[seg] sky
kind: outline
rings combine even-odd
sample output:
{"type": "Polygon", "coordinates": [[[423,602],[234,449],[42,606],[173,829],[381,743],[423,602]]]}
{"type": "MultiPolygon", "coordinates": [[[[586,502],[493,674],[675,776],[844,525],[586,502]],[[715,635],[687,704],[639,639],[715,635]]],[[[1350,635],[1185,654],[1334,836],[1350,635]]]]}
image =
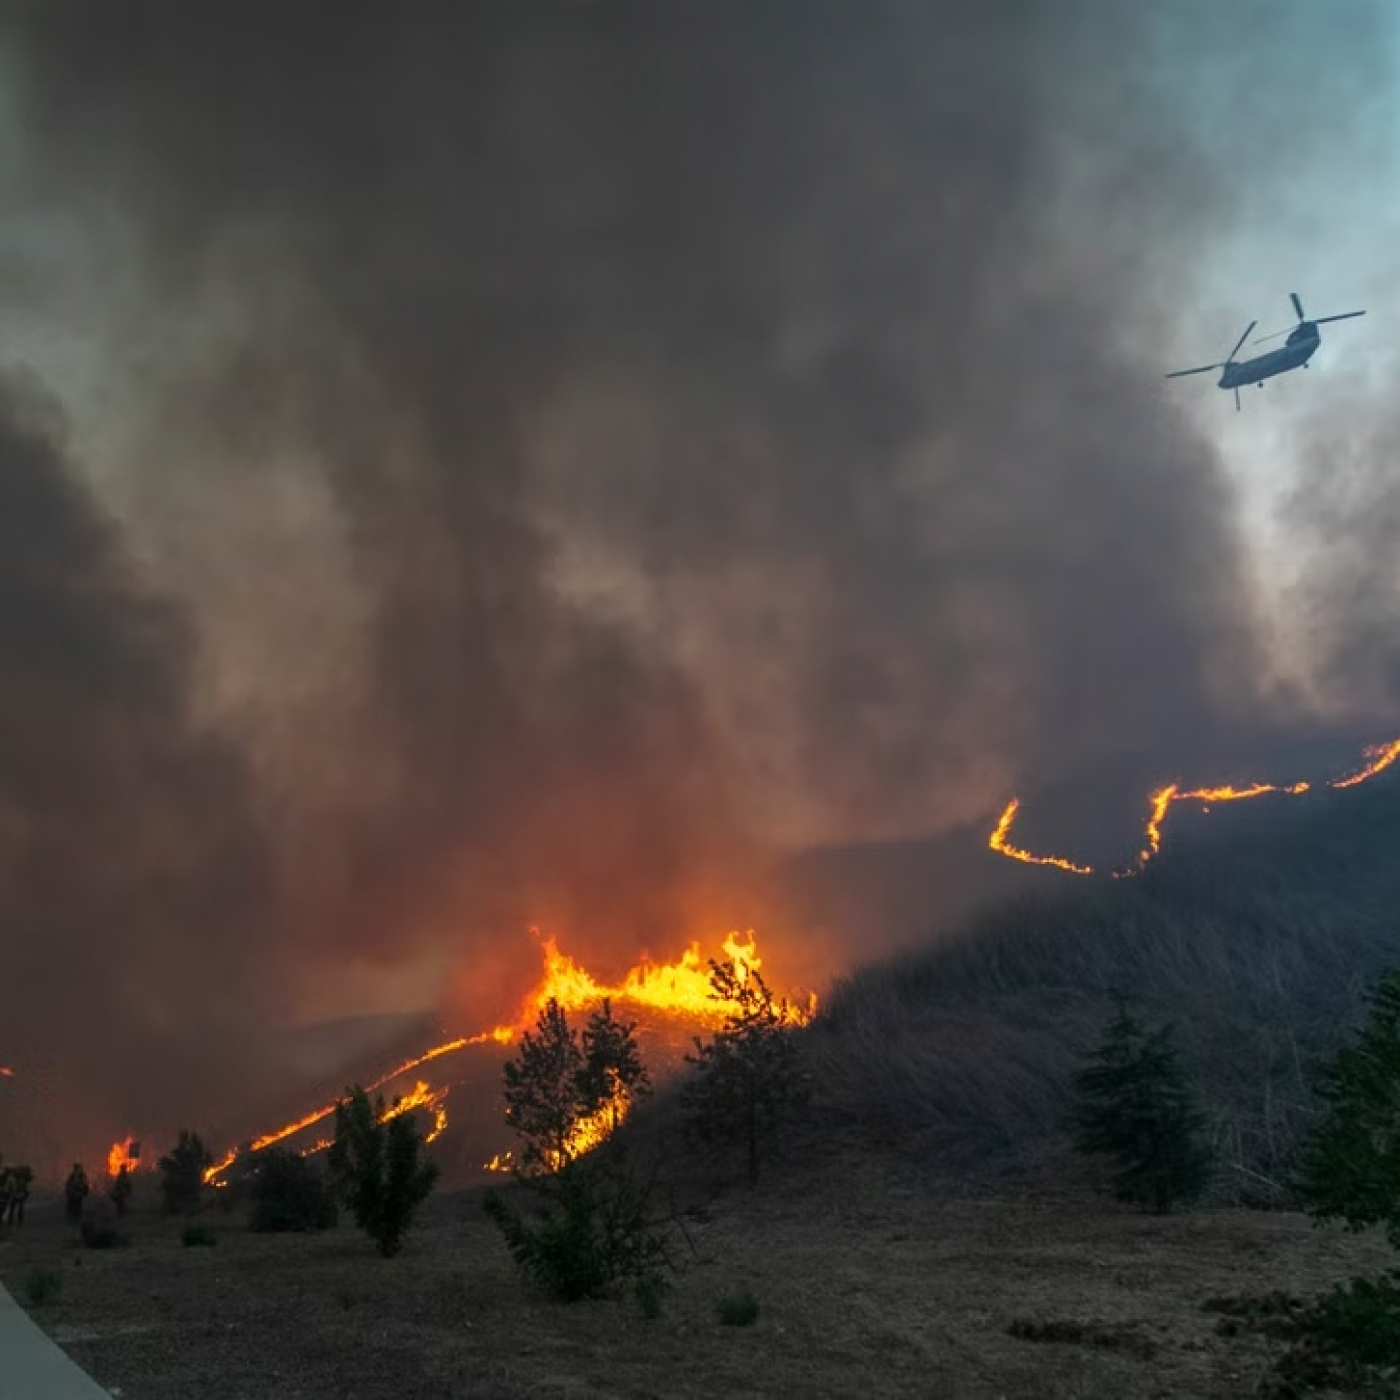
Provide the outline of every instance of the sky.
{"type": "Polygon", "coordinates": [[[1306,738],[1389,738],[1396,691],[1391,308],[1397,228],[1397,16],[1382,0],[1303,4],[996,1],[355,6],[12,3],[0,9],[0,299],[5,311],[0,363],[0,663],[13,716],[0,749],[0,947],[23,974],[0,983],[0,1027],[50,1070],[73,1117],[131,1120],[238,1094],[261,1073],[260,1027],[338,1010],[441,998],[444,1016],[489,1022],[534,966],[526,924],[552,928],[606,968],[745,922],[771,861],[806,845],[935,835],[995,813],[1007,797],[1115,764],[1145,777],[1281,759],[1306,738]],[[1325,333],[1314,367],[1248,392],[1242,414],[1210,381],[1162,376],[1224,354],[1247,322],[1283,329],[1294,290],[1314,313],[1369,312],[1325,333]]]}

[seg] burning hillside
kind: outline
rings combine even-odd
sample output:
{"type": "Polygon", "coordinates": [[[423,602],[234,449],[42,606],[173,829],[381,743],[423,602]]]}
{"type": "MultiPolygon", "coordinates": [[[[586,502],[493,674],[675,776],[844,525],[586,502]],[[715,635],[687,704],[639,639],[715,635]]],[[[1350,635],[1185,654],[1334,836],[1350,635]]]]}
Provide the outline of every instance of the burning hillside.
{"type": "MultiPolygon", "coordinates": [[[[1173,804],[1188,802],[1197,803],[1208,809],[1210,804],[1246,801],[1266,795],[1299,795],[1313,790],[1314,785],[1306,780],[1282,785],[1263,781],[1240,786],[1228,784],[1188,788],[1173,782],[1150,793],[1149,813],[1144,825],[1144,842],[1132,866],[1112,871],[1113,878],[1128,878],[1137,874],[1160,852],[1165,821],[1173,804]]],[[[1057,855],[1036,854],[1012,844],[1009,833],[1020,809],[1020,798],[1011,798],[987,840],[990,850],[1023,863],[1051,867],[1082,876],[1094,874],[1094,868],[1057,855]]],[[[1363,765],[1342,776],[1324,782],[1327,788],[1340,790],[1356,787],[1390,767],[1400,756],[1400,738],[1366,748],[1363,765]]]]}
{"type": "MultiPolygon", "coordinates": [[[[530,1027],[551,999],[567,1012],[594,1008],[607,999],[635,1011],[656,1013],[702,1026],[720,1021],[732,1007],[712,996],[708,970],[698,942],[691,943],[674,963],[657,963],[644,957],[613,984],[602,982],[560,949],[552,936],[541,942],[542,974],[510,1022],[434,1045],[390,1068],[366,1086],[369,1092],[386,1092],[391,1096],[385,1117],[420,1109],[432,1119],[426,1140],[435,1142],[448,1127],[447,1102],[452,1085],[451,1073],[438,1075],[436,1084],[415,1075],[424,1067],[477,1046],[509,1044],[530,1027]]],[[[208,1185],[225,1186],[233,1169],[266,1148],[296,1140],[296,1150],[309,1156],[330,1146],[324,1127],[336,1110],[334,1098],[229,1150],[204,1175],[208,1185]]],[[[753,930],[744,935],[732,931],[721,943],[721,956],[732,962],[742,977],[763,965],[753,930]]],[[[108,1173],[114,1176],[124,1164],[130,1171],[139,1166],[139,1145],[129,1137],[112,1145],[108,1158],[108,1173]]],[[[593,1123],[578,1125],[590,1145],[606,1136],[622,1115],[612,1111],[593,1123]]],[[[800,1004],[787,1005],[786,1015],[805,1023],[815,1011],[816,995],[808,993],[800,1004]]]]}

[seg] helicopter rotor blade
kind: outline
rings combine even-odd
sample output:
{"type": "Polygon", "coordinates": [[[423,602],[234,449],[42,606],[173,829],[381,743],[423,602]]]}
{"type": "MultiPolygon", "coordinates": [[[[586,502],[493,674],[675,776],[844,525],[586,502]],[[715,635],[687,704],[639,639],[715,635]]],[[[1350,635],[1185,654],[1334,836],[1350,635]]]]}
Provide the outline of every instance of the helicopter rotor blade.
{"type": "Polygon", "coordinates": [[[1300,322],[1307,320],[1300,300],[1296,292],[1291,292],[1290,296],[1299,321],[1300,322]]]}
{"type": "Polygon", "coordinates": [[[1242,334],[1227,358],[1226,364],[1232,363],[1236,354],[1244,343],[1246,339],[1257,325],[1257,321],[1251,321],[1242,334]]]}
{"type": "Polygon", "coordinates": [[[1354,318],[1365,315],[1365,310],[1358,311],[1320,318],[1314,320],[1313,324],[1320,324],[1354,318]]]}
{"type": "Polygon", "coordinates": [[[1251,343],[1256,344],[1260,344],[1276,338],[1290,334],[1297,327],[1291,327],[1257,338],[1251,343]]]}
{"type": "Polygon", "coordinates": [[[1164,377],[1170,378],[1187,376],[1200,373],[1209,372],[1223,367],[1223,362],[1169,373],[1164,377]]]}

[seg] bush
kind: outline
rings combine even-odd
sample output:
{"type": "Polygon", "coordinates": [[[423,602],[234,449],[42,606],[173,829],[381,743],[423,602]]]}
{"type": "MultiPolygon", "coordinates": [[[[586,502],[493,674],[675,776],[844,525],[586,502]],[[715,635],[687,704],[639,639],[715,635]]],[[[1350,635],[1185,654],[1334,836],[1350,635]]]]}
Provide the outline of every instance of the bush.
{"type": "Polygon", "coordinates": [[[423,1140],[409,1113],[386,1110],[381,1096],[372,1106],[364,1089],[355,1085],[335,1108],[335,1138],[328,1156],[328,1171],[336,1193],[385,1258],[397,1253],[417,1207],[431,1191],[439,1173],[437,1165],[423,1156],[423,1140]]]}
{"type": "Polygon", "coordinates": [[[57,1299],[62,1290],[62,1277],[58,1272],[47,1268],[35,1268],[27,1275],[25,1285],[26,1295],[30,1304],[36,1307],[43,1306],[57,1299]]]}
{"type": "Polygon", "coordinates": [[[203,1225],[191,1223],[185,1226],[181,1235],[181,1242],[184,1247],[210,1247],[216,1245],[217,1237],[211,1229],[203,1225]]]}
{"type": "Polygon", "coordinates": [[[496,1192],[489,1192],[482,1205],[501,1229],[511,1253],[525,1274],[546,1292],[565,1303],[605,1295],[616,1283],[631,1281],[645,1313],[650,1299],[657,1309],[666,1285],[663,1271],[671,1268],[666,1237],[650,1213],[655,1176],[642,1181],[616,1153],[610,1162],[574,1160],[552,1175],[533,1182],[532,1189],[542,1202],[530,1218],[496,1192]]]}
{"type": "Polygon", "coordinates": [[[250,1187],[251,1209],[248,1228],[258,1232],[309,1232],[335,1227],[338,1216],[335,1199],[325,1178],[309,1160],[293,1152],[269,1147],[258,1154],[250,1187]]]}
{"type": "Polygon", "coordinates": [[[759,1315],[759,1303],[755,1295],[747,1289],[720,1297],[716,1305],[716,1314],[720,1323],[727,1326],[749,1326],[755,1323],[759,1315]]]}
{"type": "Polygon", "coordinates": [[[670,1280],[659,1271],[651,1271],[638,1276],[633,1282],[633,1294],[642,1316],[648,1320],[656,1320],[662,1315],[666,1298],[670,1291],[670,1280]]]}
{"type": "Polygon", "coordinates": [[[161,1187],[164,1210],[168,1213],[192,1213],[201,1206],[204,1190],[204,1174],[213,1164],[214,1159],[198,1134],[181,1129],[177,1143],[170,1152],[159,1159],[158,1166],[161,1176],[161,1187]]]}
{"type": "Polygon", "coordinates": [[[1209,1155],[1200,1138],[1205,1119],[1196,1105],[1194,1090],[1178,1060],[1169,1025],[1149,1035],[1129,1013],[1122,997],[1092,1066],[1075,1077],[1081,1100],[1075,1113],[1076,1144],[1083,1153],[1107,1155],[1114,1163],[1112,1178],[1115,1197],[1162,1213],[1200,1196],[1209,1177],[1209,1155]]]}
{"type": "Polygon", "coordinates": [[[88,1249],[101,1250],[125,1247],[129,1242],[127,1238],[114,1224],[85,1219],[80,1224],[80,1235],[82,1243],[88,1249]]]}

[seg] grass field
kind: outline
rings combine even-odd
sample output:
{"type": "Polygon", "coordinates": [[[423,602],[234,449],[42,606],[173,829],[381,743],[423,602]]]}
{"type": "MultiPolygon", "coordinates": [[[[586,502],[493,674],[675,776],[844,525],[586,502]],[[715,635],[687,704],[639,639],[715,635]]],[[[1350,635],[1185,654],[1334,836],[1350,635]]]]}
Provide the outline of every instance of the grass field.
{"type": "Polygon", "coordinates": [[[218,1234],[214,1247],[181,1247],[182,1222],[140,1212],[129,1219],[131,1245],[110,1251],[81,1250],[55,1204],[42,1205],[0,1250],[0,1279],[23,1302],[32,1270],[52,1267],[63,1277],[59,1299],[33,1310],[41,1325],[101,1382],[131,1400],[333,1397],[739,1397],[897,1395],[976,1397],[1250,1396],[1285,1344],[1247,1329],[1232,1334],[1207,1300],[1282,1291],[1302,1295],[1387,1261],[1383,1241],[1316,1229],[1300,1215],[1229,1210],[1160,1218],[1128,1212],[1082,1194],[1027,1198],[947,1196],[886,1155],[830,1149],[789,1166],[755,1191],[733,1190],[684,1219],[692,1243],[661,1318],[646,1321],[630,1297],[560,1306],[527,1290],[473,1189],[431,1199],[400,1258],[383,1261],[349,1224],[319,1236],[256,1236],[216,1210],[203,1217],[218,1234]],[[720,1324],[716,1302],[745,1288],[759,1299],[759,1319],[749,1328],[720,1324]]]}

